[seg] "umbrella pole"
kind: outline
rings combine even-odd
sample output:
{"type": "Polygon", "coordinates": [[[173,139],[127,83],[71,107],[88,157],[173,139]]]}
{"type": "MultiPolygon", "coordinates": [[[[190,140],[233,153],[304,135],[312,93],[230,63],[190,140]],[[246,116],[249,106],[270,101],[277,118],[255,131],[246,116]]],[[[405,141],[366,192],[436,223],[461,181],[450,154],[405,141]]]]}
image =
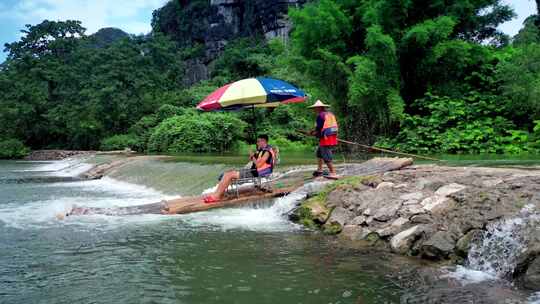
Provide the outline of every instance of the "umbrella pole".
{"type": "Polygon", "coordinates": [[[252,105],[252,126],[253,138],[255,141],[256,142],[257,133],[256,120],[255,111],[255,107],[256,106],[252,105]]]}

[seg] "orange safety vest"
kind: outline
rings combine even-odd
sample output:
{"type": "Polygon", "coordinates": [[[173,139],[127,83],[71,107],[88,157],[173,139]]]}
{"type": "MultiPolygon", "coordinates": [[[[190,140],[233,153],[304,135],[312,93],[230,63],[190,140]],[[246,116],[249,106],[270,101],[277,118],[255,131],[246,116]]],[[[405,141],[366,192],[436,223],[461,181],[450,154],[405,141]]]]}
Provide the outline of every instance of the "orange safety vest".
{"type": "Polygon", "coordinates": [[[270,157],[268,158],[266,162],[256,167],[257,172],[259,177],[262,177],[270,175],[273,171],[273,169],[275,161],[275,152],[271,146],[267,145],[266,147],[258,151],[256,158],[257,159],[263,155],[266,150],[270,153],[270,157]]]}
{"type": "Polygon", "coordinates": [[[326,112],[325,116],[325,120],[323,126],[321,130],[321,137],[331,136],[332,135],[336,135],[338,132],[338,126],[336,118],[334,114],[330,112],[326,112]]]}

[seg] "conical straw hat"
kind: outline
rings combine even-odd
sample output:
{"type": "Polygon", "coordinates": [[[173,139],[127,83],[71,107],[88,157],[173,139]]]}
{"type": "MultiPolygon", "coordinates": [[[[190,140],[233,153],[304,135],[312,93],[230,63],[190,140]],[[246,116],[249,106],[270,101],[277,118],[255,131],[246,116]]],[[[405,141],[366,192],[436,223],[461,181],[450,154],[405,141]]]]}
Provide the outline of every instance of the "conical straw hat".
{"type": "Polygon", "coordinates": [[[330,105],[324,104],[322,101],[318,100],[314,103],[314,104],[308,107],[309,108],[325,107],[330,107],[330,105]]]}

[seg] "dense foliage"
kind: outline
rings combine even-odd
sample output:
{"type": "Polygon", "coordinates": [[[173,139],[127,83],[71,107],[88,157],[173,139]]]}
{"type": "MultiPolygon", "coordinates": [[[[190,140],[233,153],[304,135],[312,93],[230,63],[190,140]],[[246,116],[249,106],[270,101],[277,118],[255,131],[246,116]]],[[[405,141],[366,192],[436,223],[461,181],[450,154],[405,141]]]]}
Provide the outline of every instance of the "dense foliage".
{"type": "Polygon", "coordinates": [[[409,151],[427,153],[505,153],[538,152],[540,147],[540,14],[529,16],[519,34],[512,39],[497,30],[498,25],[513,18],[514,12],[499,0],[472,0],[422,1],[366,0],[328,0],[310,1],[302,7],[288,11],[293,27],[288,42],[262,39],[262,17],[257,10],[265,1],[244,2],[241,14],[245,27],[235,34],[221,19],[212,19],[217,13],[209,1],[170,1],[154,13],[152,22],[153,32],[145,36],[132,36],[115,29],[104,29],[88,37],[79,21],[45,21],[36,25],[28,25],[19,41],[7,44],[8,59],[0,67],[0,126],[0,139],[11,157],[24,155],[26,148],[121,149],[128,147],[143,152],[219,152],[245,146],[242,142],[253,142],[255,132],[269,133],[273,142],[292,150],[309,147],[314,141],[300,136],[296,130],[313,127],[313,113],[303,105],[293,105],[270,110],[249,111],[229,114],[218,113],[202,114],[190,110],[209,93],[226,83],[246,77],[269,76],[292,82],[309,93],[312,100],[321,99],[332,105],[341,125],[341,136],[351,140],[409,151]],[[209,78],[191,85],[189,74],[192,62],[205,62],[209,78]],[[208,53],[205,46],[208,33],[229,41],[218,55],[208,53]]]}
{"type": "Polygon", "coordinates": [[[182,115],[176,115],[166,119],[159,124],[155,129],[149,139],[148,148],[150,152],[166,152],[170,153],[183,152],[217,152],[230,150],[242,137],[243,132],[246,125],[243,121],[229,114],[222,113],[216,114],[209,114],[187,113],[182,115]]]}
{"type": "Polygon", "coordinates": [[[6,140],[0,141],[0,159],[14,159],[21,158],[29,154],[29,150],[20,140],[14,139],[8,139],[6,140]]]}

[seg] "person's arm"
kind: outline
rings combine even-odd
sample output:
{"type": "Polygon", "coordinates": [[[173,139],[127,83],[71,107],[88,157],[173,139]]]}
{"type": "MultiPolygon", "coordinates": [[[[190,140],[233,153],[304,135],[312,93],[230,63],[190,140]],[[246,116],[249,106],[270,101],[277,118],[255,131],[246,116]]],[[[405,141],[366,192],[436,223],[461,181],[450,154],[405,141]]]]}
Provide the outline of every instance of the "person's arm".
{"type": "Polygon", "coordinates": [[[324,115],[323,113],[319,113],[316,120],[316,127],[314,131],[315,134],[314,135],[318,138],[322,137],[321,136],[322,129],[324,125],[324,115]]]}
{"type": "Polygon", "coordinates": [[[264,151],[263,155],[257,159],[256,160],[256,167],[260,167],[262,165],[267,162],[268,158],[270,157],[270,153],[268,151],[264,151]]]}

